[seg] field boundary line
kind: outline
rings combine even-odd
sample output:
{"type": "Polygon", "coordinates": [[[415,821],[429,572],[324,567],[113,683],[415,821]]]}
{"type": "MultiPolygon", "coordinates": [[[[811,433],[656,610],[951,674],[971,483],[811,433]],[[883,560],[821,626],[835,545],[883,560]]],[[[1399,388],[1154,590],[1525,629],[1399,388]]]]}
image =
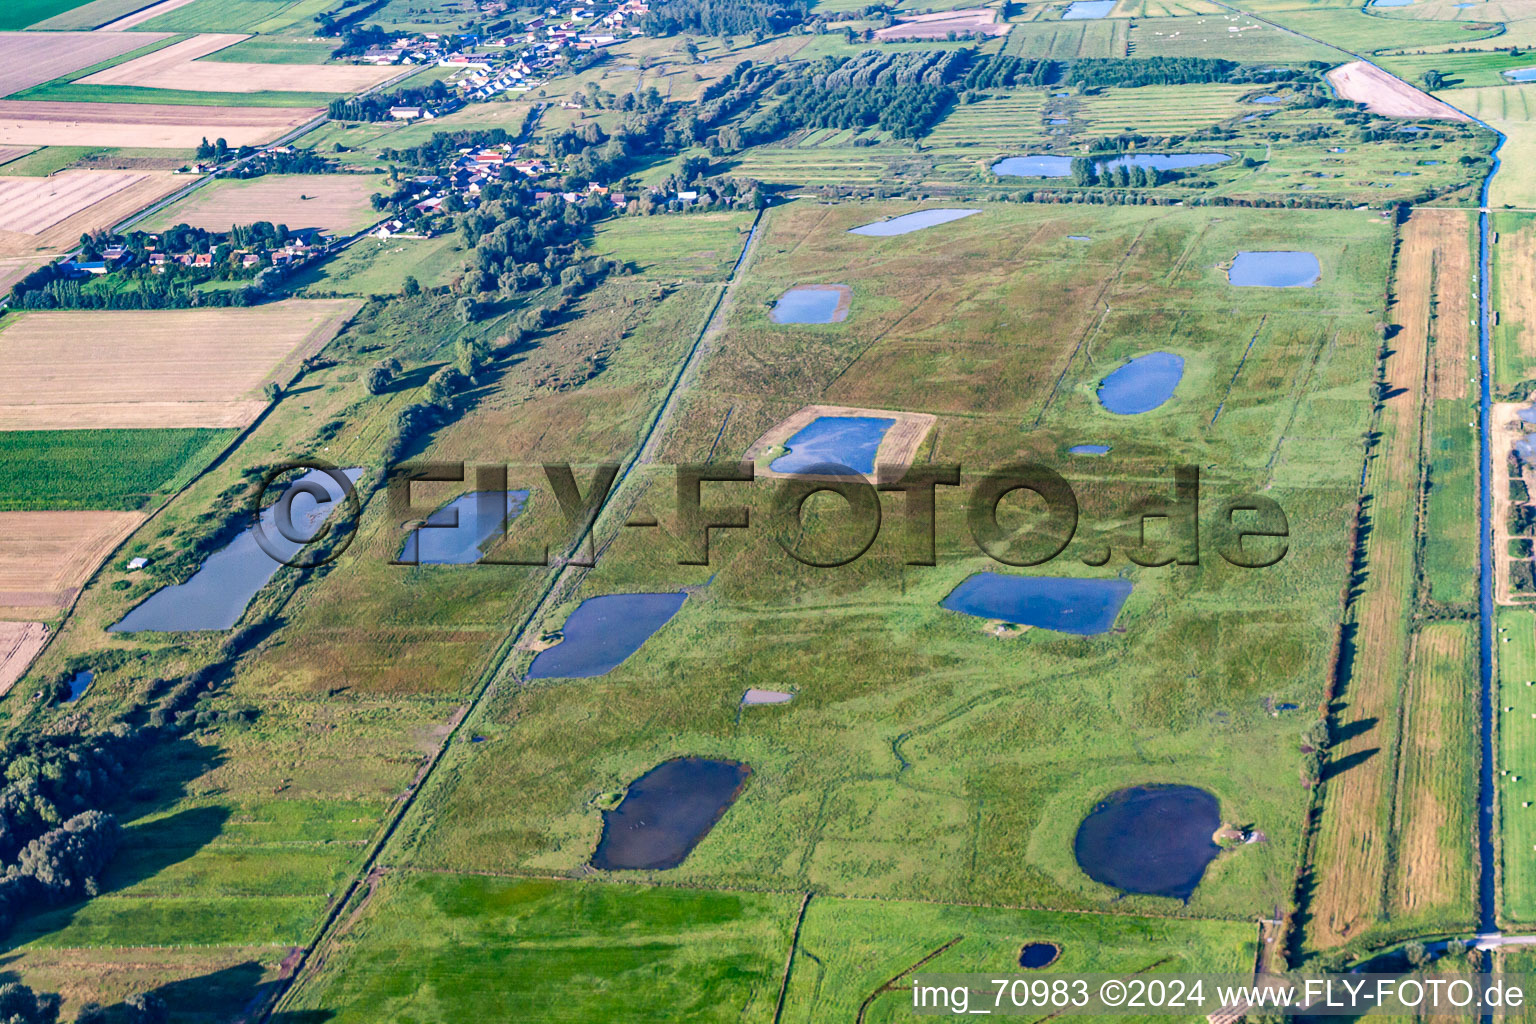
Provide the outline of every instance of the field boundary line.
{"type": "Polygon", "coordinates": [[[806,891],[797,915],[786,960],[775,1010],[771,1024],[780,1024],[791,978],[792,968],[808,907],[814,895],[812,891],[806,891]]]}

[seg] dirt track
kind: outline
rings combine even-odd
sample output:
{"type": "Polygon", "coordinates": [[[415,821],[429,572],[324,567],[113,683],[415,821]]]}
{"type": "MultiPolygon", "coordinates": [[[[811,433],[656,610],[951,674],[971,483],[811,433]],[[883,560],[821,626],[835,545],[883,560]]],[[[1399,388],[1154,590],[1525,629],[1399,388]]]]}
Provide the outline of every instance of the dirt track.
{"type": "Polygon", "coordinates": [[[1408,118],[1427,118],[1457,121],[1470,121],[1466,115],[1376,66],[1362,61],[1355,61],[1338,67],[1328,72],[1327,78],[1342,99],[1365,103],[1370,111],[1384,116],[1408,118]]]}

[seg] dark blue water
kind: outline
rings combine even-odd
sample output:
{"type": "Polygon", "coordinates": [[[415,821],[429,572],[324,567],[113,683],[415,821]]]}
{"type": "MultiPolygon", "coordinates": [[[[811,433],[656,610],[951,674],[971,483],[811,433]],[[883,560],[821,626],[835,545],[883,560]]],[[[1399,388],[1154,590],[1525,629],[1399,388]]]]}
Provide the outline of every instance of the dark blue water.
{"type": "Polygon", "coordinates": [[[89,670],[83,670],[74,674],[67,682],[69,689],[69,694],[64,698],[63,703],[73,703],[79,700],[87,691],[93,680],[93,672],[89,670]]]}
{"type": "Polygon", "coordinates": [[[1112,10],[1115,5],[1115,0],[1077,0],[1070,4],[1063,15],[1061,20],[1084,20],[1105,18],[1112,10]]]}
{"type": "Polygon", "coordinates": [[[1321,275],[1320,264],[1316,255],[1305,251],[1253,251],[1238,253],[1229,271],[1229,280],[1232,285],[1242,287],[1266,287],[1283,288],[1315,286],[1321,275]]]}
{"type": "Polygon", "coordinates": [[[782,295],[770,313],[771,322],[782,324],[820,324],[844,321],[848,312],[848,306],[838,309],[847,290],[845,286],[813,286],[792,287],[782,295]]]}
{"type": "Polygon", "coordinates": [[[1079,635],[1096,635],[1111,629],[1133,586],[1130,581],[1118,579],[1085,579],[1061,577],[1031,577],[984,572],[972,575],[955,588],[940,604],[944,608],[970,615],[1079,635]]]}
{"type": "Polygon", "coordinates": [[[895,420],[888,418],[823,416],[804,427],[786,441],[787,452],[772,461],[769,468],[778,473],[805,473],[827,464],[845,467],[866,475],[874,472],[874,459],[885,434],[894,424],[895,420]]]}
{"type": "Polygon", "coordinates": [[[1212,838],[1221,823],[1219,802],[1213,794],[1191,786],[1137,786],[1116,792],[1097,805],[1081,824],[1074,839],[1074,855],[1081,869],[1093,880],[1126,892],[1164,896],[1187,901],[1201,881],[1206,867],[1221,851],[1212,838]]]}
{"type": "Polygon", "coordinates": [[[1522,68],[1503,71],[1503,75],[1516,82],[1529,82],[1536,81],[1536,67],[1522,68]]]}
{"type": "Polygon", "coordinates": [[[503,533],[505,526],[521,512],[528,497],[528,491],[497,492],[467,492],[426,517],[424,525],[407,536],[398,561],[410,564],[473,564],[482,557],[481,545],[503,533]]]}
{"type": "Polygon", "coordinates": [[[951,222],[981,212],[975,209],[936,209],[915,212],[851,229],[850,233],[867,236],[882,237],[901,235],[914,231],[951,222]]]}
{"type": "Polygon", "coordinates": [[[1109,445],[1095,444],[1081,444],[1073,446],[1068,449],[1069,454],[1090,455],[1101,455],[1106,454],[1111,450],[1109,445]]]}
{"type": "MultiPolygon", "coordinates": [[[[228,545],[208,557],[196,573],[184,583],[162,588],[128,613],[120,622],[108,629],[112,632],[226,630],[232,628],[250,602],[282,564],[259,545],[252,527],[238,534],[228,545]]],[[[304,548],[304,540],[315,538],[328,515],[342,503],[344,496],[338,483],[317,469],[301,477],[278,502],[262,511],[260,521],[270,549],[283,558],[292,558],[304,548]],[[288,540],[276,525],[277,510],[286,502],[290,507],[293,533],[300,540],[288,540]],[[301,487],[317,484],[330,499],[322,505],[301,487]]],[[[361,468],[341,471],[354,483],[362,473],[361,468]]]]}
{"type": "Polygon", "coordinates": [[[644,642],[674,616],[687,598],[683,593],[608,594],[587,599],[571,615],[562,629],[564,638],[562,642],[539,653],[530,666],[526,678],[585,678],[605,675],[640,649],[644,642]]]}
{"type": "Polygon", "coordinates": [[[1040,969],[1049,965],[1055,961],[1060,954],[1060,948],[1053,943],[1045,942],[1031,942],[1022,947],[1018,960],[1019,966],[1028,969],[1040,969]]]}
{"type": "Polygon", "coordinates": [[[1121,415],[1135,415],[1156,409],[1171,399],[1182,377],[1184,358],[1175,354],[1164,352],[1154,352],[1135,358],[1107,376],[1098,388],[1098,397],[1102,405],[1110,412],[1121,415]]]}
{"type": "Polygon", "coordinates": [[[750,773],[750,767],[740,763],[689,757],[665,762],[634,781],[617,809],[603,812],[603,833],[590,863],[601,870],[663,870],[677,867],[734,802],[750,773]]]}

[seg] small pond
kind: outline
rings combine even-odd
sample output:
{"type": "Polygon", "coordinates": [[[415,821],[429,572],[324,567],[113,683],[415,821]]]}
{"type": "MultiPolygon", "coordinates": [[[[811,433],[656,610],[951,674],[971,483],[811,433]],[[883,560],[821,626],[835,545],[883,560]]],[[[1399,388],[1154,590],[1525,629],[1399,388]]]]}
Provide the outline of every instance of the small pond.
{"type": "Polygon", "coordinates": [[[1276,104],[1285,102],[1286,98],[1284,95],[1274,94],[1265,94],[1259,96],[1250,98],[1247,102],[1258,104],[1276,104]]]}
{"type": "Polygon", "coordinates": [[[820,324],[842,322],[848,315],[851,298],[850,290],[845,284],[796,286],[786,291],[779,299],[769,315],[772,322],[779,324],[820,324]]]}
{"type": "Polygon", "coordinates": [[[686,599],[685,593],[606,594],[587,599],[570,615],[562,629],[564,640],[540,652],[530,665],[526,678],[585,678],[605,675],[640,649],[644,642],[674,616],[686,599]]]}
{"type": "Polygon", "coordinates": [[[1099,19],[1108,16],[1115,6],[1115,0],[1076,0],[1070,3],[1063,15],[1061,20],[1080,20],[1099,19]]]}
{"type": "Polygon", "coordinates": [[[741,700],[741,704],[750,706],[761,705],[779,704],[791,701],[794,695],[789,692],[751,687],[746,690],[741,700]]]}
{"type": "Polygon", "coordinates": [[[1212,838],[1221,824],[1219,802],[1212,793],[1190,786],[1158,785],[1133,787],[1116,792],[1100,802],[1080,824],[1074,840],[1074,856],[1082,870],[1096,882],[1127,892],[1164,896],[1187,901],[1200,882],[1207,866],[1221,851],[1212,838]]]}
{"type": "MultiPolygon", "coordinates": [[[[269,548],[282,558],[294,558],[304,547],[303,540],[315,537],[327,516],[342,503],[345,496],[336,481],[323,471],[314,469],[297,480],[278,502],[262,511],[259,525],[245,529],[224,547],[209,556],[195,574],[184,583],[163,587],[129,612],[110,632],[224,630],[232,628],[251,601],[282,564],[258,543],[255,530],[262,529],[269,548]],[[301,540],[288,540],[277,526],[277,510],[287,500],[294,534],[301,540]],[[295,489],[306,485],[319,485],[331,500],[322,505],[309,493],[295,489]]],[[[361,476],[361,468],[342,471],[353,483],[361,476]]]]}
{"type": "Polygon", "coordinates": [[[941,602],[941,607],[969,615],[1079,635],[1098,635],[1111,628],[1133,586],[1129,580],[1022,576],[983,572],[968,577],[941,602]]]}
{"type": "Polygon", "coordinates": [[[1101,444],[1080,444],[1072,446],[1068,449],[1068,454],[1089,455],[1102,455],[1107,454],[1110,450],[1110,446],[1101,444]]]}
{"type": "Polygon", "coordinates": [[[880,443],[896,420],[890,418],[821,416],[798,431],[785,442],[787,452],[772,461],[769,468],[775,472],[790,474],[812,472],[818,467],[829,465],[843,466],[865,475],[874,473],[874,462],[880,443]]]}
{"type": "Polygon", "coordinates": [[[63,703],[74,703],[84,696],[93,681],[93,672],[89,670],[82,670],[71,676],[67,681],[69,689],[68,695],[64,698],[63,703]]]}
{"type": "Polygon", "coordinates": [[[1057,126],[1070,124],[1070,119],[1066,118],[1055,117],[1051,118],[1048,118],[1045,123],[1050,126],[1057,126]]]}
{"type": "Polygon", "coordinates": [[[906,214],[884,221],[877,222],[850,229],[850,233],[867,236],[884,237],[900,235],[926,228],[947,223],[973,215],[982,211],[975,209],[932,209],[906,214]]]}
{"type": "Polygon", "coordinates": [[[1066,238],[1071,241],[1082,242],[1086,242],[1091,241],[1091,236],[1083,235],[1067,235],[1066,238]]]}
{"type": "Polygon", "coordinates": [[[1046,942],[1031,942],[1026,944],[1021,948],[1018,962],[1020,967],[1028,969],[1040,969],[1050,965],[1060,956],[1061,948],[1054,943],[1046,942]]]}
{"type": "Polygon", "coordinates": [[[1253,251],[1238,253],[1228,272],[1229,282],[1238,287],[1310,288],[1317,284],[1321,275],[1320,264],[1316,254],[1305,251],[1253,251]]]}
{"type": "Polygon", "coordinates": [[[663,870],[677,867],[712,828],[738,796],[751,770],[742,763],[687,757],[664,762],[632,782],[617,809],[603,812],[603,834],[590,863],[601,870],[663,870]]]}
{"type": "Polygon", "coordinates": [[[1156,409],[1171,399],[1182,377],[1184,365],[1184,357],[1168,352],[1153,352],[1134,358],[1105,377],[1098,389],[1098,399],[1107,411],[1120,415],[1136,415],[1156,409]]]}
{"type": "Polygon", "coordinates": [[[1518,82],[1531,82],[1536,81],[1536,67],[1526,67],[1528,68],[1513,69],[1504,71],[1503,75],[1513,81],[1518,82]]]}
{"type": "Polygon", "coordinates": [[[495,492],[481,491],[465,493],[426,517],[423,527],[414,530],[407,536],[398,561],[410,564],[474,564],[482,557],[481,545],[502,533],[506,524],[521,512],[528,497],[528,491],[495,492]]]}

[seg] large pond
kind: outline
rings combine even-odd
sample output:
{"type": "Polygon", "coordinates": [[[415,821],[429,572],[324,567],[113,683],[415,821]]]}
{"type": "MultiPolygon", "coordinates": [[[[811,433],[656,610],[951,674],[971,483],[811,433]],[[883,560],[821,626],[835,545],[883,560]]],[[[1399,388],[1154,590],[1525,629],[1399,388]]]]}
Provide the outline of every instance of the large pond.
{"type": "Polygon", "coordinates": [[[643,643],[675,615],[686,599],[685,593],[641,593],[607,595],[586,599],[569,617],[562,630],[564,640],[536,655],[527,673],[527,678],[584,678],[605,675],[639,650],[643,643]]]}
{"type": "Polygon", "coordinates": [[[821,416],[797,432],[784,443],[788,451],[772,461],[769,468],[775,472],[789,474],[814,472],[818,467],[841,466],[866,475],[874,472],[874,462],[880,443],[896,420],[890,418],[821,416]]]}
{"type": "Polygon", "coordinates": [[[1099,19],[1108,16],[1115,6],[1115,0],[1076,0],[1070,3],[1063,15],[1061,20],[1080,20],[1099,19]]]}
{"type": "MultiPolygon", "coordinates": [[[[1211,165],[1229,161],[1231,156],[1220,153],[1138,153],[1097,160],[1095,165],[1098,172],[1123,167],[1137,166],[1150,169],[1169,170],[1211,165]]],[[[1072,156],[1046,154],[1028,154],[1021,156],[1004,158],[991,166],[992,173],[1002,176],[1064,178],[1071,174],[1072,156]]]]}
{"type": "Polygon", "coordinates": [[[968,577],[941,602],[941,607],[974,616],[1080,635],[1099,635],[1112,627],[1133,586],[1129,580],[1022,576],[983,572],[968,577]]]}
{"type": "Polygon", "coordinates": [[[877,222],[850,229],[850,233],[867,236],[884,237],[900,235],[914,231],[947,223],[973,215],[982,211],[975,209],[933,209],[906,214],[884,221],[877,222]]]}
{"type": "Polygon", "coordinates": [[[1237,254],[1228,273],[1230,284],[1241,287],[1272,287],[1276,288],[1313,287],[1320,280],[1321,272],[1319,260],[1314,253],[1306,251],[1245,251],[1237,254]]]}
{"type": "Polygon", "coordinates": [[[770,313],[771,322],[781,324],[819,324],[841,322],[847,318],[852,294],[846,284],[798,286],[791,288],[780,297],[770,313]]]}
{"type": "Polygon", "coordinates": [[[1205,869],[1220,851],[1213,838],[1221,823],[1219,801],[1206,790],[1188,786],[1159,785],[1134,787],[1116,792],[1097,805],[1079,826],[1074,842],[1074,855],[1080,867],[1093,880],[1128,893],[1142,893],[1188,900],[1202,879],[1205,869]]]}
{"type": "MultiPolygon", "coordinates": [[[[292,558],[303,549],[305,541],[315,537],[329,514],[341,504],[345,496],[338,483],[322,470],[311,470],[294,483],[276,503],[261,512],[260,527],[253,526],[241,532],[223,548],[208,557],[195,574],[184,583],[163,587],[128,613],[120,622],[108,628],[113,632],[226,630],[234,626],[251,600],[283,564],[275,557],[292,558]],[[283,535],[277,524],[277,511],[285,502],[289,507],[294,541],[283,535]],[[318,484],[330,500],[322,504],[302,487],[318,484]],[[256,529],[261,528],[271,554],[258,543],[256,529]]],[[[362,469],[343,470],[347,478],[355,483],[362,469]]]]}
{"type": "Polygon", "coordinates": [[[1171,399],[1182,378],[1185,360],[1179,355],[1166,352],[1153,352],[1134,358],[1105,377],[1098,389],[1098,399],[1105,409],[1118,415],[1136,415],[1156,409],[1171,399]]]}
{"type": "Polygon", "coordinates": [[[1528,68],[1513,69],[1504,71],[1503,75],[1513,81],[1518,82],[1531,82],[1536,81],[1536,67],[1526,67],[1528,68]]]}
{"type": "Polygon", "coordinates": [[[528,491],[495,492],[479,491],[465,494],[427,516],[422,527],[412,531],[407,537],[398,560],[410,564],[473,564],[484,555],[480,547],[493,537],[501,535],[507,523],[521,513],[528,496],[528,491]]]}
{"type": "Polygon", "coordinates": [[[736,762],[689,757],[664,762],[633,782],[617,809],[603,812],[603,833],[590,864],[602,870],[663,870],[677,867],[712,828],[738,796],[751,768],[736,762]]]}

